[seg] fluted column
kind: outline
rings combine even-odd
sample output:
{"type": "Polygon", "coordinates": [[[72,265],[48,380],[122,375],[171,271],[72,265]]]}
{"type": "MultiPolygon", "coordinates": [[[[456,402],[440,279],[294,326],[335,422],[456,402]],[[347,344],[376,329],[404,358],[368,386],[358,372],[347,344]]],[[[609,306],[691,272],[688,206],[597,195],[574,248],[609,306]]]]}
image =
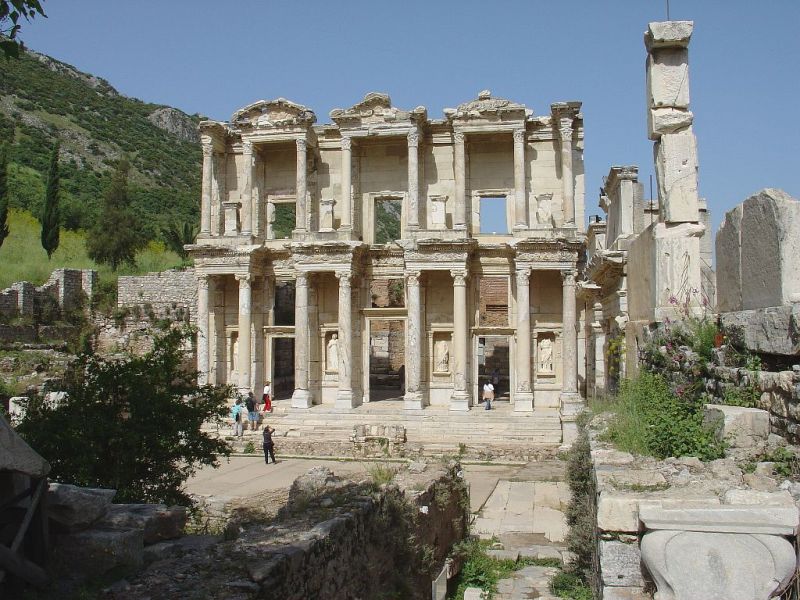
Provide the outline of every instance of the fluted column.
{"type": "Polygon", "coordinates": [[[583,408],[583,403],[577,389],[577,329],[575,283],[575,272],[572,268],[562,271],[563,313],[562,322],[563,334],[562,338],[563,372],[563,383],[562,392],[560,397],[563,445],[571,445],[577,436],[577,416],[583,408]]]}
{"type": "Polygon", "coordinates": [[[454,298],[453,324],[454,328],[454,387],[451,399],[450,410],[470,410],[470,395],[467,389],[468,343],[467,298],[466,287],[467,271],[455,270],[450,272],[453,276],[454,298]]]}
{"type": "Polygon", "coordinates": [[[415,230],[419,228],[419,131],[413,130],[407,134],[408,154],[408,203],[406,211],[406,219],[407,227],[411,230],[415,230]]]}
{"type": "Polygon", "coordinates": [[[420,271],[406,272],[407,284],[407,329],[406,348],[410,350],[405,353],[406,369],[406,390],[404,398],[404,409],[422,409],[425,405],[424,398],[421,387],[422,373],[422,363],[420,350],[422,346],[422,322],[420,284],[420,271]]]}
{"type": "Polygon", "coordinates": [[[573,134],[572,120],[564,118],[560,120],[559,127],[561,154],[562,173],[564,224],[575,224],[574,186],[573,167],[573,144],[572,140],[573,134]]]}
{"type": "Polygon", "coordinates": [[[252,277],[248,274],[237,274],[236,278],[239,283],[238,347],[238,362],[237,366],[239,377],[239,390],[245,394],[251,390],[251,354],[252,298],[251,285],[252,277]]]}
{"type": "Polygon", "coordinates": [[[466,203],[465,199],[466,177],[465,152],[465,135],[461,132],[456,132],[453,134],[454,146],[454,169],[455,191],[454,224],[454,229],[466,229],[466,203]]]}
{"type": "Polygon", "coordinates": [[[527,213],[527,199],[525,175],[525,153],[526,133],[524,129],[513,131],[514,149],[513,153],[514,161],[515,205],[515,228],[520,229],[526,229],[528,220],[527,213]]]}
{"type": "Polygon", "coordinates": [[[200,233],[206,235],[211,234],[211,213],[213,154],[213,146],[210,144],[202,144],[203,160],[202,182],[201,201],[201,222],[200,233]]]}
{"type": "Polygon", "coordinates": [[[251,142],[245,141],[243,144],[243,151],[244,161],[242,173],[243,177],[241,197],[241,212],[240,216],[241,222],[241,235],[252,235],[252,195],[253,173],[253,148],[251,142]]]}
{"type": "Polygon", "coordinates": [[[210,343],[209,334],[210,330],[209,323],[209,301],[210,297],[209,286],[209,276],[201,273],[198,277],[197,323],[197,360],[198,382],[201,386],[209,383],[209,373],[210,369],[209,354],[210,343]]]}
{"type": "Polygon", "coordinates": [[[516,289],[517,295],[516,302],[517,316],[516,339],[516,391],[514,397],[514,411],[533,411],[533,396],[531,380],[531,335],[530,312],[530,276],[531,272],[529,266],[516,271],[516,289]]]}
{"type": "Polygon", "coordinates": [[[308,311],[309,289],[308,273],[301,272],[297,274],[295,293],[295,388],[292,398],[292,407],[299,408],[310,408],[312,404],[312,397],[309,388],[309,316],[308,311]]]}
{"type": "Polygon", "coordinates": [[[351,230],[352,228],[352,138],[347,136],[343,136],[341,142],[341,209],[340,230],[351,230]]]}
{"type": "Polygon", "coordinates": [[[296,146],[297,150],[296,159],[296,222],[295,229],[302,232],[306,232],[307,222],[307,141],[304,139],[296,139],[296,146]]]}
{"type": "Polygon", "coordinates": [[[352,274],[349,270],[335,273],[339,283],[338,312],[338,380],[339,386],[335,406],[339,408],[351,408],[355,407],[352,385],[352,291],[351,282],[352,274]]]}

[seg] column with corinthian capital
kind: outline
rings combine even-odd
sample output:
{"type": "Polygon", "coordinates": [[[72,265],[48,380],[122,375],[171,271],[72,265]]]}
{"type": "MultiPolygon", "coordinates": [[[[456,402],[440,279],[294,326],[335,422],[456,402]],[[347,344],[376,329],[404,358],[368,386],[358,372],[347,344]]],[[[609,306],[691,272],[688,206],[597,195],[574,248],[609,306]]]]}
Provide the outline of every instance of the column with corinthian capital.
{"type": "Polygon", "coordinates": [[[254,159],[252,142],[246,141],[243,144],[243,153],[242,182],[240,218],[241,224],[241,234],[247,236],[252,235],[252,216],[253,210],[252,193],[253,181],[254,159]]]}
{"type": "Polygon", "coordinates": [[[408,350],[405,355],[406,371],[406,383],[404,399],[404,409],[422,409],[425,405],[424,396],[421,389],[422,371],[422,359],[420,350],[422,346],[422,316],[421,311],[420,272],[416,271],[406,272],[407,286],[407,331],[406,346],[408,350]]]}
{"type": "Polygon", "coordinates": [[[296,219],[295,230],[299,232],[305,232],[307,227],[307,158],[307,141],[304,139],[296,139],[296,147],[297,151],[296,158],[296,219]]]}
{"type": "Polygon", "coordinates": [[[203,162],[201,200],[201,222],[200,233],[208,236],[211,232],[212,192],[213,151],[213,146],[209,143],[202,144],[203,162]]]}
{"type": "Polygon", "coordinates": [[[462,131],[453,133],[454,147],[454,170],[455,192],[454,221],[454,229],[461,230],[466,230],[466,201],[465,197],[466,185],[465,135],[462,131]]]}
{"type": "Polygon", "coordinates": [[[576,275],[574,269],[567,269],[562,272],[562,314],[562,327],[563,331],[562,342],[563,369],[562,380],[562,392],[560,396],[560,407],[562,426],[562,441],[564,445],[571,445],[577,436],[577,429],[576,418],[583,408],[583,402],[578,392],[577,381],[577,328],[576,305],[576,275]]]}
{"type": "Polygon", "coordinates": [[[468,349],[467,294],[466,290],[467,272],[463,270],[455,270],[451,271],[453,277],[454,299],[453,322],[454,332],[454,386],[449,410],[469,410],[471,404],[470,399],[471,395],[467,388],[468,349]]]}
{"type": "Polygon", "coordinates": [[[530,276],[531,272],[529,267],[517,268],[516,277],[516,304],[517,316],[516,339],[516,390],[514,396],[514,410],[528,412],[533,411],[533,398],[531,375],[531,334],[530,311],[530,276]]]}
{"type": "Polygon", "coordinates": [[[407,134],[408,156],[408,189],[406,213],[406,222],[408,229],[413,230],[419,229],[419,131],[413,130],[407,134]]]}
{"type": "Polygon", "coordinates": [[[513,139],[514,143],[513,148],[514,170],[515,195],[514,210],[515,215],[514,220],[514,229],[527,229],[528,225],[527,206],[527,197],[525,173],[525,157],[526,131],[523,129],[513,131],[513,139]]]}
{"type": "Polygon", "coordinates": [[[573,170],[573,130],[571,118],[562,118],[559,123],[562,175],[564,224],[575,225],[574,183],[573,170]]]}
{"type": "Polygon", "coordinates": [[[339,386],[335,404],[335,408],[352,408],[356,407],[352,386],[352,366],[353,361],[352,346],[352,288],[351,283],[352,273],[348,271],[335,272],[339,282],[338,309],[338,380],[339,386]]]}
{"type": "Polygon", "coordinates": [[[251,338],[252,316],[252,295],[251,288],[252,276],[248,274],[236,274],[235,276],[239,283],[238,348],[238,359],[237,366],[239,377],[239,391],[246,395],[251,389],[251,338]]]}
{"type": "Polygon", "coordinates": [[[341,208],[340,225],[339,229],[347,231],[352,229],[352,138],[348,136],[343,136],[341,140],[341,208]]]}
{"type": "Polygon", "coordinates": [[[312,404],[312,397],[309,387],[309,316],[308,306],[309,298],[309,275],[303,271],[297,274],[295,293],[295,388],[292,398],[292,408],[310,408],[312,404]]]}
{"type": "Polygon", "coordinates": [[[198,385],[206,385],[209,381],[209,376],[210,366],[209,357],[210,339],[209,334],[210,330],[209,323],[209,300],[210,296],[209,287],[209,276],[204,273],[198,274],[198,288],[197,311],[196,324],[197,322],[197,359],[198,385]]]}

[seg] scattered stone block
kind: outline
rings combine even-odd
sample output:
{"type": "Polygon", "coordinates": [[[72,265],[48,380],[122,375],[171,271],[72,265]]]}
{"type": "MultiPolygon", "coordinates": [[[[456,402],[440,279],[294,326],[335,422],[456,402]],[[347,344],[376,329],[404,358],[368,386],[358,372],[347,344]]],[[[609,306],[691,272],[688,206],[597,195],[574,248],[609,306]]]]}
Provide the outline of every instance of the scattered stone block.
{"type": "Polygon", "coordinates": [[[637,587],[644,587],[644,582],[640,566],[641,560],[639,548],[637,543],[629,544],[613,540],[601,540],[599,544],[600,564],[602,575],[602,583],[607,586],[637,587]]]}
{"type": "Polygon", "coordinates": [[[139,569],[144,563],[144,542],[143,532],[137,529],[125,530],[110,530],[92,529],[84,531],[54,536],[54,564],[57,571],[72,577],[83,578],[98,576],[117,568],[139,569]]]}
{"type": "Polygon", "coordinates": [[[111,529],[126,529],[137,528],[143,530],[144,544],[151,544],[165,540],[175,539],[181,536],[187,520],[187,509],[179,506],[168,507],[164,505],[150,504],[112,504],[102,519],[97,523],[101,527],[111,529]]]}
{"type": "Polygon", "coordinates": [[[67,484],[51,483],[47,495],[47,508],[49,518],[61,529],[67,531],[78,531],[89,527],[103,517],[106,513],[117,490],[93,488],[83,488],[67,484]]]}
{"type": "Polygon", "coordinates": [[[704,419],[706,423],[717,427],[717,436],[727,441],[731,446],[739,448],[749,448],[754,446],[760,441],[766,441],[770,431],[770,416],[767,411],[758,409],[733,406],[708,404],[705,408],[704,419]]]}
{"type": "Polygon", "coordinates": [[[463,598],[465,600],[484,600],[485,596],[482,590],[479,588],[470,587],[465,590],[463,598]]]}
{"type": "Polygon", "coordinates": [[[783,506],[791,507],[795,505],[791,494],[787,490],[782,490],[774,492],[767,492],[755,490],[733,489],[727,491],[724,496],[724,504],[741,505],[783,506]]]}

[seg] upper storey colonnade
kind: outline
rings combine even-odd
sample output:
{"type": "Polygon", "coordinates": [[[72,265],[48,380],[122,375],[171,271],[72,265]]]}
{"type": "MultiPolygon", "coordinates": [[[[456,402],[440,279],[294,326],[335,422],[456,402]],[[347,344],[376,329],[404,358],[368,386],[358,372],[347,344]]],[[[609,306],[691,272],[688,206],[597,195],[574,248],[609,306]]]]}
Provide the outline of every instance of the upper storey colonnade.
{"type": "Polygon", "coordinates": [[[460,238],[482,236],[533,237],[568,236],[584,232],[583,123],[579,102],[554,103],[548,116],[536,116],[525,105],[494,97],[485,90],[477,99],[444,111],[445,119],[429,119],[424,106],[407,111],[393,107],[387,94],[372,93],[351,108],[332,110],[330,124],[316,125],[316,115],[308,108],[284,99],[256,102],[237,111],[228,123],[205,121],[201,124],[203,165],[200,244],[242,246],[289,238],[296,241],[380,241],[375,231],[381,201],[392,201],[399,211],[400,238],[460,238]],[[505,207],[505,222],[488,229],[488,218],[482,209],[485,198],[505,207]],[[293,228],[288,229],[285,222],[293,216],[293,228]]]}

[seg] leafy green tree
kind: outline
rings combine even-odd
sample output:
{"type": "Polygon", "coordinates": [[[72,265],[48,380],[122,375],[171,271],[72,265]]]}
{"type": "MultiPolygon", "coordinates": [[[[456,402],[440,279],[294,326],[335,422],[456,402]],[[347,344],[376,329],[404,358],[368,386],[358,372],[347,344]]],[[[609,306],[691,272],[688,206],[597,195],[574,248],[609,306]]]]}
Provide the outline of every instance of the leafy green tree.
{"type": "Polygon", "coordinates": [[[137,220],[130,206],[128,191],[128,175],[130,167],[127,159],[122,159],[118,164],[104,197],[100,217],[90,231],[90,235],[87,239],[87,254],[97,262],[110,265],[114,272],[125,262],[135,267],[135,256],[137,251],[146,246],[147,240],[140,235],[137,220]]]}
{"type": "Polygon", "coordinates": [[[180,256],[183,260],[187,260],[188,254],[183,245],[193,244],[198,232],[198,227],[192,223],[186,222],[181,225],[173,223],[163,230],[163,236],[166,246],[180,256]]]}
{"type": "Polygon", "coordinates": [[[8,147],[5,143],[0,148],[0,248],[5,239],[9,235],[8,218],[8,208],[9,202],[7,181],[8,153],[8,147]]]}
{"type": "Polygon", "coordinates": [[[84,486],[117,489],[116,502],[151,502],[188,505],[192,502],[183,489],[184,482],[202,465],[218,465],[218,455],[226,456],[231,452],[225,441],[200,430],[204,422],[222,417],[227,411],[228,388],[224,386],[197,386],[197,373],[183,369],[184,347],[191,332],[172,330],[156,340],[152,351],[143,356],[113,360],[90,354],[82,354],[67,368],[61,387],[67,394],[57,405],[40,397],[29,401],[25,417],[16,430],[52,465],[51,476],[57,480],[84,486]]]}
{"type": "Polygon", "coordinates": [[[0,0],[0,49],[6,58],[18,58],[20,50],[25,48],[17,36],[21,28],[20,21],[22,17],[29,21],[37,15],[47,18],[39,0],[0,0]]]}
{"type": "Polygon", "coordinates": [[[48,173],[44,205],[41,220],[42,227],[41,234],[42,247],[46,250],[49,260],[59,245],[60,223],[59,194],[59,143],[56,142],[52,151],[48,173]]]}

